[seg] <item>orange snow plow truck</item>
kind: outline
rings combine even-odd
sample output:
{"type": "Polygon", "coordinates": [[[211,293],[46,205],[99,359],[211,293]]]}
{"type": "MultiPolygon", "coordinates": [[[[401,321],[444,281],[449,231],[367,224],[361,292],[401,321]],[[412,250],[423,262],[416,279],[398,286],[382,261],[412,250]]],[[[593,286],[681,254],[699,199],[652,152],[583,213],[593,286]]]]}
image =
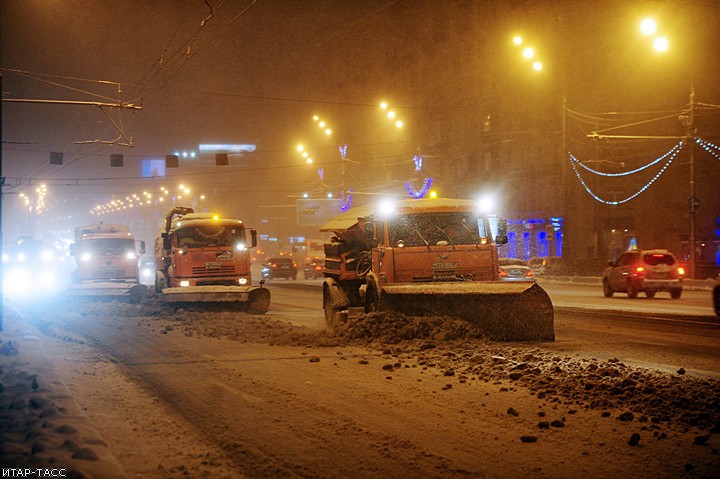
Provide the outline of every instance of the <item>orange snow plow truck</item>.
{"type": "Polygon", "coordinates": [[[162,301],[170,303],[242,303],[246,311],[253,314],[263,314],[268,311],[270,302],[270,291],[262,286],[252,286],[250,248],[257,246],[257,231],[250,228],[250,244],[247,243],[246,228],[241,220],[224,218],[208,213],[195,213],[191,207],[175,207],[168,212],[163,229],[155,242],[155,256],[156,272],[155,287],[162,301]]]}
{"type": "Polygon", "coordinates": [[[72,283],[68,288],[68,294],[75,298],[102,299],[128,299],[132,302],[138,302],[147,296],[147,287],[139,283],[138,256],[145,253],[145,242],[136,240],[127,225],[109,224],[101,223],[76,227],[74,242],[70,247],[70,253],[75,257],[77,268],[71,274],[72,283]]]}
{"type": "Polygon", "coordinates": [[[498,246],[507,243],[507,221],[480,213],[475,202],[469,200],[439,199],[409,199],[391,203],[358,207],[329,220],[320,230],[336,234],[331,242],[325,244],[325,262],[323,292],[323,304],[327,325],[334,330],[347,320],[348,311],[361,307],[366,312],[390,310],[409,315],[440,315],[456,317],[477,325],[493,339],[511,341],[554,341],[554,316],[552,303],[546,292],[535,282],[503,282],[499,278],[498,246]]]}

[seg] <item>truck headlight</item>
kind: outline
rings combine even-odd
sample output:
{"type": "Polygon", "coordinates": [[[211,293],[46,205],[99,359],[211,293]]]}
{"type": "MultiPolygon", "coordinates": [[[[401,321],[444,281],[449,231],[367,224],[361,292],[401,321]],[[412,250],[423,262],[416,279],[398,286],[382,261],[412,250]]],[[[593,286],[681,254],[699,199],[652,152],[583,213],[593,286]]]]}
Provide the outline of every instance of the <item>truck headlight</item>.
{"type": "Polygon", "coordinates": [[[137,258],[135,253],[131,251],[132,252],[127,252],[125,256],[127,260],[133,260],[137,258]]]}
{"type": "Polygon", "coordinates": [[[188,287],[190,286],[190,282],[188,280],[184,280],[180,282],[180,286],[183,287],[188,287]]]}
{"type": "Polygon", "coordinates": [[[247,278],[239,278],[238,281],[239,285],[246,285],[248,281],[247,278]]]}
{"type": "Polygon", "coordinates": [[[90,253],[83,253],[80,258],[80,260],[86,262],[91,260],[92,256],[90,253]]]}
{"type": "Polygon", "coordinates": [[[239,251],[246,251],[247,249],[246,245],[243,243],[240,243],[236,244],[236,250],[239,251]]]}

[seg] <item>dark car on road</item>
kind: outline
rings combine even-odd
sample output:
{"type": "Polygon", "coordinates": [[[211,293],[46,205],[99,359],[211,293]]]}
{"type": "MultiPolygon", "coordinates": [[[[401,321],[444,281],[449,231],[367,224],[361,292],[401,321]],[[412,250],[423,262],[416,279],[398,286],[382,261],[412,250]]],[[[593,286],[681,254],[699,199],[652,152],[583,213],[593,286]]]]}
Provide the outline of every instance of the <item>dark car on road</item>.
{"type": "Polygon", "coordinates": [[[274,279],[283,278],[296,280],[297,278],[298,268],[296,263],[289,257],[271,257],[263,264],[261,272],[264,279],[274,279]]]}
{"type": "Polygon", "coordinates": [[[713,303],[716,315],[720,318],[720,273],[715,280],[715,284],[713,290],[713,303]]]}
{"type": "Polygon", "coordinates": [[[621,254],[617,260],[609,263],[609,267],[603,272],[603,289],[605,297],[612,297],[615,292],[626,292],[629,298],[636,298],[639,292],[644,292],[648,298],[653,298],[658,291],[669,292],[673,300],[681,297],[685,272],[683,267],[672,253],[663,249],[654,249],[650,250],[631,250],[621,254]]]}
{"type": "Polygon", "coordinates": [[[306,259],[304,266],[304,275],[305,279],[313,279],[320,278],[324,277],[324,258],[316,257],[311,257],[306,259]]]}

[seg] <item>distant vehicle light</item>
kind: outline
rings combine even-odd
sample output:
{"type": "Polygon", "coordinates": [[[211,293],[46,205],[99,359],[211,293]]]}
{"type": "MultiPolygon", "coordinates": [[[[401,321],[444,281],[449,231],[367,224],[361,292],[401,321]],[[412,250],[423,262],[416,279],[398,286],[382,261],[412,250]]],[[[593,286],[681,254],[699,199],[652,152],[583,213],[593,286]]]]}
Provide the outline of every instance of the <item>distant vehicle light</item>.
{"type": "Polygon", "coordinates": [[[26,260],[26,256],[25,253],[19,253],[16,258],[18,262],[24,262],[26,260]]]}
{"type": "Polygon", "coordinates": [[[501,269],[499,273],[500,278],[501,277],[504,277],[508,275],[509,274],[505,271],[501,269]]]}
{"type": "Polygon", "coordinates": [[[247,249],[246,245],[243,243],[239,243],[236,245],[236,249],[239,251],[246,251],[247,249]]]}
{"type": "Polygon", "coordinates": [[[126,259],[130,260],[137,259],[137,257],[135,253],[133,252],[127,252],[125,256],[126,259]]]}
{"type": "Polygon", "coordinates": [[[141,271],[141,276],[142,274],[143,278],[151,278],[154,274],[154,272],[152,268],[143,268],[141,271]]]}
{"type": "Polygon", "coordinates": [[[9,260],[9,256],[7,254],[3,253],[2,257],[2,261],[3,263],[7,263],[9,260]]]}
{"type": "Polygon", "coordinates": [[[645,268],[643,266],[640,266],[636,267],[635,271],[636,273],[640,273],[644,272],[645,268]]]}
{"type": "Polygon", "coordinates": [[[678,267],[677,271],[679,275],[684,276],[685,274],[685,269],[682,267],[678,267]]]}
{"type": "Polygon", "coordinates": [[[248,282],[247,278],[239,278],[238,281],[239,284],[242,285],[246,285],[248,282]]]}
{"type": "Polygon", "coordinates": [[[91,260],[92,259],[92,255],[89,253],[83,253],[80,258],[82,260],[80,261],[86,262],[91,260]]]}
{"type": "Polygon", "coordinates": [[[190,282],[186,280],[184,280],[180,282],[180,286],[182,287],[186,287],[190,286],[190,282]]]}
{"type": "Polygon", "coordinates": [[[53,261],[55,255],[54,255],[53,251],[49,250],[43,250],[41,254],[41,260],[44,262],[49,262],[53,261]]]}

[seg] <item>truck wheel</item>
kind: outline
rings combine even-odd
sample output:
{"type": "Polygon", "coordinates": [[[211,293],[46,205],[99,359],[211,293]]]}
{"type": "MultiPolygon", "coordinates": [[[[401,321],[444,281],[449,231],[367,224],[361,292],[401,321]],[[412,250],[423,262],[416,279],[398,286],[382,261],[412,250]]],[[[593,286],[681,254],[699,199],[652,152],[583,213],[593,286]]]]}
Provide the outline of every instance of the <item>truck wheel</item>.
{"type": "Polygon", "coordinates": [[[680,288],[671,290],[670,294],[672,299],[678,299],[681,297],[682,293],[682,289],[678,289],[680,288]]]}
{"type": "Polygon", "coordinates": [[[145,299],[147,298],[148,293],[148,289],[146,285],[142,284],[135,284],[130,288],[129,293],[129,299],[130,303],[135,304],[141,303],[145,299]]]}
{"type": "Polygon", "coordinates": [[[608,281],[607,279],[603,281],[603,292],[605,297],[609,298],[613,296],[614,292],[614,291],[610,286],[608,281]]]}
{"type": "Polygon", "coordinates": [[[636,298],[638,294],[638,290],[633,285],[632,281],[628,281],[627,286],[627,294],[629,298],[634,299],[636,298]]]}
{"type": "Polygon", "coordinates": [[[265,288],[259,288],[250,292],[247,308],[247,313],[252,314],[265,314],[269,309],[271,298],[269,290],[265,288]]]}
{"type": "Polygon", "coordinates": [[[656,292],[652,290],[648,290],[644,292],[647,298],[654,298],[656,292]]]}
{"type": "Polygon", "coordinates": [[[155,280],[155,289],[157,293],[161,293],[163,289],[167,288],[168,287],[167,278],[165,274],[161,271],[156,271],[155,280]]]}
{"type": "Polygon", "coordinates": [[[365,296],[365,312],[368,313],[375,312],[379,310],[379,294],[376,286],[374,282],[369,282],[366,289],[365,296]]]}
{"type": "Polygon", "coordinates": [[[336,308],[334,299],[332,296],[332,292],[331,288],[323,288],[323,305],[325,318],[327,326],[334,331],[341,325],[341,316],[340,311],[336,308]]]}

